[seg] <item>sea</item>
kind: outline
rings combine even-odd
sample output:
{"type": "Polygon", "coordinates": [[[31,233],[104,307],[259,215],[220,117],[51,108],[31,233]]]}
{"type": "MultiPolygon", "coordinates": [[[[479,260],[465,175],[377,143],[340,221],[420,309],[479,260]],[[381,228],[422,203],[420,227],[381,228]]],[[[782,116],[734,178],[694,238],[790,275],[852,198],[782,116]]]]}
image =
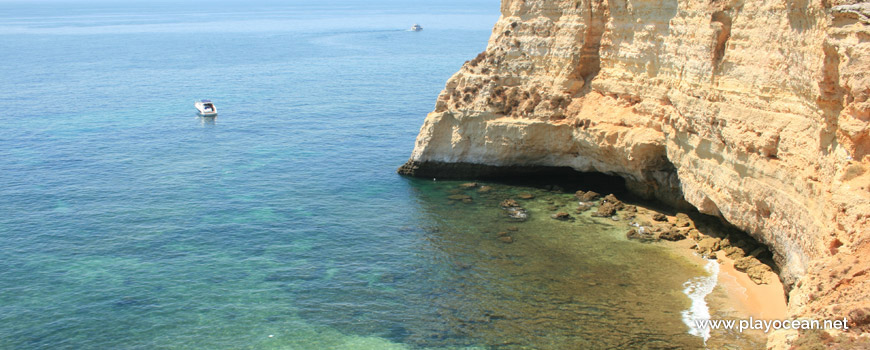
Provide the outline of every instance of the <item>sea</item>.
{"type": "Polygon", "coordinates": [[[626,240],[626,223],[576,213],[573,222],[550,219],[552,210],[572,210],[578,205],[571,192],[541,183],[478,182],[475,188],[462,187],[464,181],[405,178],[395,170],[408,159],[420,127],[448,78],[484,48],[501,8],[498,0],[246,1],[0,1],[0,349],[665,349],[704,348],[704,341],[682,319],[693,305],[685,284],[708,275],[704,268],[655,245],[626,240]],[[532,199],[517,199],[529,211],[528,221],[513,221],[498,204],[523,193],[532,199]],[[220,114],[214,118],[197,117],[193,104],[199,99],[212,99],[220,114]],[[416,22],[425,29],[416,33],[407,29],[416,22]]]}

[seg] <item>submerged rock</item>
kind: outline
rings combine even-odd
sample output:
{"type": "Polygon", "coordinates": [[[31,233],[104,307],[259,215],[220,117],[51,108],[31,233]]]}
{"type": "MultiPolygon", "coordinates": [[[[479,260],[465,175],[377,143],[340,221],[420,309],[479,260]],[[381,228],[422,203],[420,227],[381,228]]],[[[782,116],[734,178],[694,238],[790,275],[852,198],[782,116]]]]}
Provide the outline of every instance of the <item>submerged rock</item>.
{"type": "Polygon", "coordinates": [[[471,196],[462,194],[456,194],[448,196],[448,199],[453,200],[463,201],[467,200],[471,200],[472,198],[471,196]]]}
{"type": "Polygon", "coordinates": [[[524,208],[520,207],[519,203],[515,200],[511,199],[505,199],[500,203],[500,207],[506,212],[509,218],[516,221],[524,221],[528,219],[528,213],[524,208]]]}
{"type": "Polygon", "coordinates": [[[509,217],[513,220],[518,221],[524,221],[528,219],[528,214],[526,210],[520,207],[507,207],[509,208],[504,208],[504,209],[509,217]]]}
{"type": "Polygon", "coordinates": [[[511,236],[501,236],[503,237],[499,237],[499,240],[504,243],[513,243],[514,240],[513,239],[511,236]]]}
{"type": "Polygon", "coordinates": [[[609,194],[603,198],[604,203],[609,203],[613,205],[617,210],[622,210],[625,208],[625,204],[619,200],[613,194],[609,194]]]}
{"type": "Polygon", "coordinates": [[[522,193],[517,196],[521,199],[525,199],[526,200],[535,198],[535,196],[533,194],[529,193],[522,193]]]}
{"type": "Polygon", "coordinates": [[[677,241],[682,240],[686,238],[684,231],[678,229],[673,227],[672,227],[667,230],[666,231],[661,233],[660,238],[665,240],[672,241],[677,241]]]}
{"type": "Polygon", "coordinates": [[[493,188],[490,186],[482,186],[478,189],[478,193],[487,193],[491,191],[492,191],[493,188]]]}
{"type": "Polygon", "coordinates": [[[585,192],[581,190],[576,192],[575,195],[578,199],[584,202],[588,202],[596,200],[600,197],[600,194],[593,191],[591,191],[585,192]]]}
{"type": "Polygon", "coordinates": [[[657,237],[649,233],[644,227],[641,226],[636,229],[630,229],[626,234],[626,238],[633,240],[637,240],[645,242],[651,242],[658,241],[657,237]]]}
{"type": "Polygon", "coordinates": [[[468,189],[475,188],[479,185],[475,182],[472,182],[468,183],[464,183],[460,185],[458,186],[463,189],[468,189]]]}
{"type": "Polygon", "coordinates": [[[510,199],[506,199],[500,203],[500,206],[503,208],[507,208],[518,207],[520,206],[518,202],[516,200],[510,199]]]}
{"type": "Polygon", "coordinates": [[[591,205],[581,204],[575,209],[576,214],[577,213],[582,213],[589,210],[592,206],[591,205]]]}
{"type": "Polygon", "coordinates": [[[574,219],[572,216],[565,212],[558,212],[558,213],[551,215],[551,218],[558,220],[566,221],[567,220],[572,220],[574,219]]]}
{"type": "Polygon", "coordinates": [[[599,206],[597,212],[592,214],[592,216],[599,217],[610,217],[614,215],[617,211],[617,207],[614,203],[606,202],[599,206]]]}

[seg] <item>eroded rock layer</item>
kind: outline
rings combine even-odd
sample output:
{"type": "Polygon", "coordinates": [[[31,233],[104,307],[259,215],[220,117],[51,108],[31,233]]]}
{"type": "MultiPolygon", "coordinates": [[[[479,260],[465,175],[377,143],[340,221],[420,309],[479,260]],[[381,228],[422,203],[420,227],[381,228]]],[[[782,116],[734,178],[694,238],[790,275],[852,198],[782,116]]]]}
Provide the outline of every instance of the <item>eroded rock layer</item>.
{"type": "Polygon", "coordinates": [[[449,81],[423,125],[410,160],[399,172],[421,176],[445,173],[445,164],[456,164],[454,176],[474,175],[473,165],[485,166],[488,172],[497,167],[569,167],[581,172],[599,172],[621,176],[633,192],[679,205],[683,199],[703,213],[720,216],[770,247],[780,268],[783,281],[790,287],[791,316],[848,317],[863,331],[869,331],[868,271],[842,271],[846,265],[863,266],[869,258],[858,253],[870,246],[870,64],[870,4],[838,0],[722,1],[668,0],[503,0],[500,19],[496,24],[486,50],[465,64],[449,81]]]}

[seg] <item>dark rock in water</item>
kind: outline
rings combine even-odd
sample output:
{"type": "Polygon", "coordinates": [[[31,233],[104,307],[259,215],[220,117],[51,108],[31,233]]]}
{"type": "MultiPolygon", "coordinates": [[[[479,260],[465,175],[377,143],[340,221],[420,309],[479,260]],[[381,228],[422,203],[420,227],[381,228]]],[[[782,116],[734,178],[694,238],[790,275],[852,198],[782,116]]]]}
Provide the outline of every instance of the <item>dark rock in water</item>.
{"type": "Polygon", "coordinates": [[[552,206],[548,206],[547,209],[549,211],[554,211],[558,210],[558,207],[554,205],[552,206]]]}
{"type": "Polygon", "coordinates": [[[478,193],[487,193],[493,190],[491,186],[482,186],[478,189],[478,193]]]}
{"type": "Polygon", "coordinates": [[[591,207],[590,205],[580,204],[575,210],[576,213],[582,213],[591,209],[591,207]]]}
{"type": "Polygon", "coordinates": [[[642,227],[639,229],[630,229],[626,234],[626,238],[633,240],[638,240],[648,242],[658,241],[658,238],[648,233],[644,233],[646,230],[642,227]]]}
{"type": "Polygon", "coordinates": [[[661,213],[656,213],[652,215],[652,218],[654,221],[665,222],[667,221],[667,216],[661,213]]]}
{"type": "Polygon", "coordinates": [[[565,212],[558,212],[558,213],[551,215],[551,218],[559,220],[564,220],[562,221],[568,220],[572,220],[573,218],[572,216],[565,212]]]}
{"type": "Polygon", "coordinates": [[[603,201],[607,203],[611,203],[616,209],[617,210],[622,210],[625,208],[625,204],[619,200],[612,194],[609,194],[603,198],[603,201]]]}
{"type": "Polygon", "coordinates": [[[388,332],[385,338],[398,342],[402,342],[413,333],[401,325],[395,325],[389,328],[388,327],[388,332]]]}
{"type": "Polygon", "coordinates": [[[500,237],[503,236],[507,236],[509,233],[506,231],[501,231],[496,234],[500,237]]]}
{"type": "Polygon", "coordinates": [[[468,189],[475,188],[479,185],[477,183],[473,182],[469,183],[464,183],[459,186],[459,187],[463,189],[468,189]]]}
{"type": "Polygon", "coordinates": [[[521,199],[525,199],[526,200],[535,198],[535,196],[533,194],[529,193],[522,193],[517,196],[521,199]]]}
{"type": "Polygon", "coordinates": [[[462,202],[468,204],[473,202],[474,201],[470,198],[465,198],[467,199],[463,199],[462,202]]]}
{"type": "Polygon", "coordinates": [[[470,264],[465,263],[461,262],[455,262],[454,265],[457,269],[462,270],[466,270],[472,267],[472,265],[470,264]]]}
{"type": "Polygon", "coordinates": [[[661,234],[668,231],[672,228],[672,226],[660,224],[659,224],[652,226],[651,229],[652,232],[660,235],[661,234]]]}
{"type": "Polygon", "coordinates": [[[513,243],[513,238],[510,236],[501,236],[503,237],[499,237],[499,239],[501,242],[508,243],[513,243]]]}
{"type": "Polygon", "coordinates": [[[672,227],[666,231],[661,233],[660,238],[665,240],[672,241],[677,241],[682,240],[686,238],[686,236],[683,231],[679,230],[675,228],[672,227]]]}
{"type": "Polygon", "coordinates": [[[512,220],[519,221],[524,221],[528,219],[528,214],[526,210],[520,207],[506,207],[504,209],[508,215],[512,220]]]}
{"type": "Polygon", "coordinates": [[[518,207],[520,206],[518,202],[512,199],[506,199],[500,203],[500,206],[503,208],[509,208],[518,207]]]}
{"type": "Polygon", "coordinates": [[[596,213],[593,213],[592,216],[597,217],[612,217],[617,211],[617,206],[614,204],[609,202],[605,202],[600,205],[596,213]]]}
{"type": "Polygon", "coordinates": [[[515,232],[519,230],[519,227],[515,226],[514,226],[507,227],[507,230],[510,231],[515,232]]]}
{"type": "Polygon", "coordinates": [[[456,194],[448,196],[448,199],[453,200],[457,200],[462,201],[467,200],[471,200],[472,198],[471,196],[463,194],[456,194]]]}
{"type": "Polygon", "coordinates": [[[600,194],[593,191],[586,192],[582,191],[576,191],[575,196],[580,200],[586,202],[588,202],[596,200],[600,197],[600,194]]]}
{"type": "Polygon", "coordinates": [[[676,216],[675,226],[680,227],[694,227],[694,222],[690,219],[688,215],[683,213],[678,213],[676,216]]]}

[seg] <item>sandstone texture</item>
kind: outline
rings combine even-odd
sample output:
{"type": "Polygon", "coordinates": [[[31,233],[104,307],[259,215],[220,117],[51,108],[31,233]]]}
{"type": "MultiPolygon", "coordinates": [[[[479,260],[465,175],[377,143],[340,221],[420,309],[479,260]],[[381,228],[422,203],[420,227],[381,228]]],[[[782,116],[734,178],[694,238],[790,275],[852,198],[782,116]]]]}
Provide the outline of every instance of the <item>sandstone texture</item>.
{"type": "Polygon", "coordinates": [[[846,0],[635,0],[503,0],[500,19],[496,24],[486,50],[465,64],[447,83],[421,129],[410,159],[399,172],[419,176],[468,176],[514,168],[562,167],[621,176],[632,192],[679,206],[689,204],[704,213],[721,217],[770,247],[790,295],[790,316],[849,318],[860,331],[868,332],[870,279],[865,269],[847,267],[868,265],[870,244],[870,48],[870,3],[846,0]]]}

